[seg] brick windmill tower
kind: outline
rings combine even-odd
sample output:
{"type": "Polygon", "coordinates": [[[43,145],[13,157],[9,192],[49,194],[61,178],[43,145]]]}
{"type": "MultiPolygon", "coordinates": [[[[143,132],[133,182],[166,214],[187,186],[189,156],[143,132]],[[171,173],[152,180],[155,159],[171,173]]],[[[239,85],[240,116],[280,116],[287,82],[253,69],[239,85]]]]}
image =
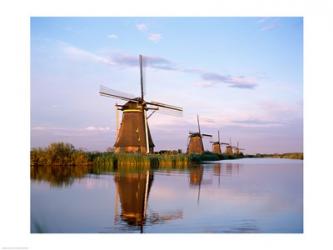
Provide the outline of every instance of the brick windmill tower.
{"type": "Polygon", "coordinates": [[[161,108],[182,112],[182,108],[158,102],[147,102],[144,98],[143,64],[143,59],[142,55],[139,56],[140,66],[140,75],[141,97],[135,97],[132,95],[107,88],[103,86],[100,86],[100,95],[119,99],[126,102],[125,104],[121,105],[116,104],[116,108],[122,111],[122,119],[114,147],[114,152],[127,152],[150,153],[154,151],[154,145],[148,124],[148,119],[152,114],[152,113],[147,117],[147,112],[151,109],[153,113],[161,108]]]}
{"type": "Polygon", "coordinates": [[[209,142],[212,143],[212,152],[218,154],[222,154],[221,149],[221,145],[230,145],[227,143],[221,142],[220,139],[220,134],[218,130],[218,141],[213,141],[209,142]]]}
{"type": "Polygon", "coordinates": [[[201,154],[204,152],[204,148],[202,138],[205,137],[212,137],[212,135],[206,134],[201,134],[201,132],[199,120],[199,116],[197,115],[198,132],[189,132],[189,142],[187,148],[187,153],[190,154],[192,153],[201,154]]]}
{"type": "Polygon", "coordinates": [[[226,146],[225,153],[226,155],[230,156],[234,154],[233,150],[234,146],[233,148],[231,141],[231,137],[230,139],[230,143],[226,146]]]}
{"type": "Polygon", "coordinates": [[[237,156],[239,156],[241,152],[241,150],[246,150],[242,148],[239,148],[239,142],[237,142],[237,147],[233,147],[234,149],[234,154],[237,156]]]}

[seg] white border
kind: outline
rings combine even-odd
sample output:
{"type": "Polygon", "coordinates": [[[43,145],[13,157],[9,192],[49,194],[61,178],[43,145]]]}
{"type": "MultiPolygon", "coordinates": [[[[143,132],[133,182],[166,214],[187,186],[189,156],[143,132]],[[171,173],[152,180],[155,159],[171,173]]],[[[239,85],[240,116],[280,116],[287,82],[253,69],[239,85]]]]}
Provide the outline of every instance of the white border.
{"type": "Polygon", "coordinates": [[[109,249],[115,247],[159,249],[168,249],[176,247],[180,249],[196,248],[201,249],[217,248],[248,249],[296,249],[332,247],[332,241],[330,240],[332,215],[331,189],[332,165],[327,158],[331,150],[332,134],[332,80],[330,76],[332,64],[332,6],[328,0],[306,1],[302,0],[259,1],[241,0],[225,1],[212,0],[198,1],[181,1],[177,0],[161,1],[149,1],[145,0],[135,1],[124,0],[120,1],[68,1],[64,0],[50,1],[41,0],[23,1],[1,1],[0,13],[1,23],[1,95],[1,150],[3,158],[1,177],[1,216],[0,247],[28,247],[28,249],[109,249]],[[304,122],[305,126],[304,205],[304,234],[292,235],[279,234],[235,235],[188,234],[144,235],[128,235],[68,234],[30,235],[30,180],[29,176],[30,122],[29,56],[30,52],[29,16],[304,16],[304,55],[305,65],[304,90],[305,106],[304,122]]]}

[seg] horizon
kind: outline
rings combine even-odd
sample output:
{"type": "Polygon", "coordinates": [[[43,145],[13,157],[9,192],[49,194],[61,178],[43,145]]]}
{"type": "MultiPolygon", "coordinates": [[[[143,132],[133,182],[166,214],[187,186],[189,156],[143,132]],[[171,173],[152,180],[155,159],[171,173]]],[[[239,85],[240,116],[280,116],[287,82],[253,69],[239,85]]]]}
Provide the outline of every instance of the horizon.
{"type": "MultiPolygon", "coordinates": [[[[196,115],[199,114],[202,131],[213,135],[215,141],[219,129],[222,141],[227,142],[231,139],[234,146],[239,142],[241,148],[245,148],[244,154],[266,154],[303,152],[303,17],[284,17],[264,18],[260,17],[188,18],[101,18],[81,18],[31,17],[31,147],[44,147],[53,142],[61,141],[73,144],[77,148],[83,148],[89,151],[104,151],[109,147],[113,147],[115,140],[116,121],[114,105],[122,101],[99,96],[98,91],[101,84],[113,89],[140,96],[139,53],[147,58],[145,72],[147,99],[183,107],[184,111],[183,117],[174,117],[156,113],[148,120],[156,151],[181,149],[186,152],[188,131],[196,131],[196,115]]],[[[208,140],[204,139],[205,150],[212,150],[208,140]]]]}

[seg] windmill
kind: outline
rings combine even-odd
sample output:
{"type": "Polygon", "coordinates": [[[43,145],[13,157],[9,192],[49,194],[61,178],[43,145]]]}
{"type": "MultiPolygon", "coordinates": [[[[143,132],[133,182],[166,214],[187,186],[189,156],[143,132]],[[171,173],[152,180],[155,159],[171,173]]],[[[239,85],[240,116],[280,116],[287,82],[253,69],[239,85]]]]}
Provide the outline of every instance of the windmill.
{"type": "Polygon", "coordinates": [[[154,145],[148,124],[148,119],[156,110],[163,109],[173,110],[181,113],[183,108],[153,101],[147,102],[144,98],[145,93],[144,92],[143,67],[143,58],[141,54],[139,57],[140,67],[140,75],[141,97],[136,97],[126,93],[117,91],[100,85],[100,90],[99,92],[101,96],[109,97],[119,99],[126,102],[125,104],[121,105],[116,104],[116,109],[122,111],[122,119],[119,130],[118,130],[114,147],[114,152],[129,152],[152,153],[154,149],[154,145]],[[147,110],[151,110],[154,112],[147,116],[147,110]]]}
{"type": "Polygon", "coordinates": [[[192,154],[190,153],[195,153],[200,154],[204,152],[204,148],[203,144],[202,137],[212,137],[212,135],[206,134],[201,134],[201,132],[199,120],[199,116],[197,115],[198,132],[189,132],[189,141],[187,149],[187,153],[192,154]]]}
{"type": "Polygon", "coordinates": [[[235,153],[236,155],[240,155],[241,151],[241,150],[245,150],[246,149],[239,148],[239,142],[237,142],[237,147],[232,147],[235,149],[235,153]]]}
{"type": "Polygon", "coordinates": [[[231,141],[231,137],[230,139],[230,143],[226,146],[225,154],[229,156],[233,155],[234,154],[233,151],[234,146],[233,148],[231,141]]]}
{"type": "Polygon", "coordinates": [[[218,141],[213,141],[209,142],[212,143],[212,152],[217,154],[221,154],[221,145],[230,145],[227,143],[221,142],[220,139],[220,134],[218,129],[218,141]]]}

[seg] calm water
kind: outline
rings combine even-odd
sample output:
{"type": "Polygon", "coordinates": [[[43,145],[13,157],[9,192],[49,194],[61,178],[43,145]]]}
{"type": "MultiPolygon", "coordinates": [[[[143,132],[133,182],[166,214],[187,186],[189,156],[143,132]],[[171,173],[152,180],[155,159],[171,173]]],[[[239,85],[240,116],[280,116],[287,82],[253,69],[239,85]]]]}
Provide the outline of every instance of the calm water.
{"type": "Polygon", "coordinates": [[[64,233],[127,233],[131,232],[158,233],[267,233],[275,232],[292,233],[303,233],[303,160],[273,159],[243,159],[199,165],[183,170],[156,170],[128,171],[122,170],[98,175],[92,174],[86,174],[78,178],[72,177],[61,182],[52,180],[42,181],[31,180],[31,232],[64,233]]]}

